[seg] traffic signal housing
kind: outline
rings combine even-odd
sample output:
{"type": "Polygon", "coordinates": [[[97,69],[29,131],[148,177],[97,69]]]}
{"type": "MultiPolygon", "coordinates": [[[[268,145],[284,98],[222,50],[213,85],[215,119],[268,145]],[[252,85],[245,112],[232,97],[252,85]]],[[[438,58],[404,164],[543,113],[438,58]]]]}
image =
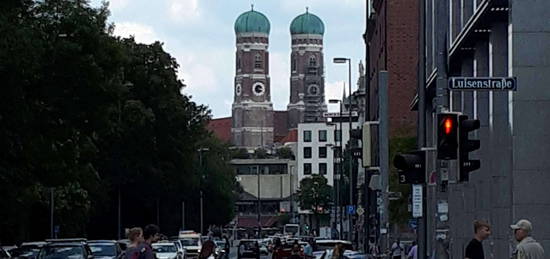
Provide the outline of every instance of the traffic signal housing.
{"type": "Polygon", "coordinates": [[[480,140],[473,140],[469,139],[469,133],[476,130],[480,128],[480,121],[476,119],[468,119],[468,115],[460,115],[459,118],[459,181],[463,182],[469,180],[469,173],[480,168],[480,160],[469,160],[469,153],[476,150],[480,148],[480,140]]]}
{"type": "Polygon", "coordinates": [[[399,183],[404,184],[420,184],[425,183],[425,170],[426,152],[418,150],[409,153],[399,154],[395,156],[393,161],[394,165],[398,170],[399,176],[399,183]]]}
{"type": "Polygon", "coordinates": [[[437,115],[438,125],[437,132],[438,136],[437,141],[437,159],[448,160],[457,159],[458,153],[458,113],[441,113],[437,115]]]}

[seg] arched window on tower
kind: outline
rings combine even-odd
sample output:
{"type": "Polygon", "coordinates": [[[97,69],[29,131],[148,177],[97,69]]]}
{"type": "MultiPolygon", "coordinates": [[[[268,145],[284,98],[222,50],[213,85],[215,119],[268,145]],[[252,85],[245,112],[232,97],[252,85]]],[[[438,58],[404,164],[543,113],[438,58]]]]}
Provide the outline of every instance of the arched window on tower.
{"type": "Polygon", "coordinates": [[[263,68],[263,64],[261,63],[263,63],[262,58],[260,54],[256,54],[255,57],[254,68],[257,69],[261,69],[263,68]]]}
{"type": "Polygon", "coordinates": [[[292,56],[291,61],[291,69],[293,72],[296,71],[297,66],[296,63],[296,57],[294,56],[292,56]]]}
{"type": "Polygon", "coordinates": [[[313,56],[310,56],[309,61],[309,65],[310,67],[314,67],[318,65],[317,64],[315,56],[311,55],[313,56]]]}
{"type": "Polygon", "coordinates": [[[237,62],[236,66],[239,71],[241,68],[241,58],[239,57],[237,57],[237,61],[236,64],[237,62]]]}

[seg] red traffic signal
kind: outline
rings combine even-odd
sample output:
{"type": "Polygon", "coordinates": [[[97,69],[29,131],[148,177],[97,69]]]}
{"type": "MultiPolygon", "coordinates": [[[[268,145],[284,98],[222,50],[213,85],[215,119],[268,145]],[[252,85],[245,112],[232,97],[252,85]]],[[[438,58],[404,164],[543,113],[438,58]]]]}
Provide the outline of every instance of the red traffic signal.
{"type": "Polygon", "coordinates": [[[458,158],[458,113],[441,113],[437,115],[438,124],[437,155],[437,159],[449,160],[458,158]]]}

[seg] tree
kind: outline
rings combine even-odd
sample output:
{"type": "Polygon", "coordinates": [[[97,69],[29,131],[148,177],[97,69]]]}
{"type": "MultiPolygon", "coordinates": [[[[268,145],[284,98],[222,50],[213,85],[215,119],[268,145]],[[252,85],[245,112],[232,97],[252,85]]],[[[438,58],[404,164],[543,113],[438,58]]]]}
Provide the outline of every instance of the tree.
{"type": "Polygon", "coordinates": [[[199,213],[198,190],[202,185],[196,148],[206,145],[217,152],[208,157],[206,187],[208,199],[217,203],[215,207],[206,207],[206,213],[215,216],[206,219],[206,223],[225,224],[231,219],[236,185],[233,174],[225,162],[229,156],[229,148],[213,139],[205,127],[211,116],[207,106],[194,103],[190,97],[181,94],[184,84],[177,76],[178,64],[170,54],[164,51],[161,43],[139,44],[132,39],[122,39],[112,35],[113,26],[107,23],[109,12],[106,5],[94,9],[85,1],[24,1],[9,0],[0,4],[0,38],[0,80],[2,95],[0,105],[0,141],[3,151],[0,155],[0,194],[4,202],[0,203],[0,240],[7,242],[45,239],[49,234],[49,217],[38,217],[34,215],[49,215],[49,200],[52,189],[55,197],[55,224],[61,227],[60,237],[75,236],[86,236],[90,238],[116,238],[118,193],[123,205],[122,227],[143,226],[149,223],[157,223],[157,215],[164,233],[175,234],[181,226],[181,202],[185,201],[190,215],[188,226],[196,228],[199,224],[198,217],[190,217],[199,213]]]}
{"type": "Polygon", "coordinates": [[[327,179],[321,175],[316,174],[309,177],[307,177],[301,180],[299,188],[297,192],[297,199],[299,203],[301,208],[307,210],[311,210],[315,217],[317,224],[316,229],[319,230],[319,215],[327,213],[328,209],[331,205],[332,199],[332,187],[328,185],[327,179]]]}
{"type": "Polygon", "coordinates": [[[290,147],[288,147],[284,146],[277,149],[276,152],[277,157],[281,158],[282,159],[294,159],[294,155],[290,147]]]}

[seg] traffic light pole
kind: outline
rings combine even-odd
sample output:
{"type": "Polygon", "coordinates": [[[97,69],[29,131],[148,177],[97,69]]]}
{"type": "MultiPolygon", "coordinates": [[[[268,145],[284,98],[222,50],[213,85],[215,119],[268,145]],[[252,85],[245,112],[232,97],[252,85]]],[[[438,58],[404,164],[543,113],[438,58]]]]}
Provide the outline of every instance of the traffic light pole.
{"type": "MultiPolygon", "coordinates": [[[[437,55],[436,59],[437,77],[436,83],[437,113],[447,112],[449,108],[449,93],[447,88],[448,82],[447,50],[448,14],[449,1],[435,1],[436,13],[436,42],[435,46],[437,55]]],[[[437,241],[436,252],[436,258],[441,259],[448,259],[449,238],[448,213],[442,209],[446,203],[448,209],[448,195],[447,186],[449,181],[450,162],[454,160],[436,160],[437,184],[436,200],[438,204],[434,204],[437,209],[438,217],[436,217],[436,231],[435,236],[437,241]]]]}
{"type": "Polygon", "coordinates": [[[389,233],[388,208],[389,164],[389,139],[388,122],[389,118],[388,107],[388,71],[380,71],[378,75],[379,107],[379,139],[378,137],[379,145],[380,172],[381,182],[382,208],[380,218],[380,228],[385,230],[385,234],[381,236],[380,244],[381,246],[381,251],[387,251],[389,248],[389,233]]]}

